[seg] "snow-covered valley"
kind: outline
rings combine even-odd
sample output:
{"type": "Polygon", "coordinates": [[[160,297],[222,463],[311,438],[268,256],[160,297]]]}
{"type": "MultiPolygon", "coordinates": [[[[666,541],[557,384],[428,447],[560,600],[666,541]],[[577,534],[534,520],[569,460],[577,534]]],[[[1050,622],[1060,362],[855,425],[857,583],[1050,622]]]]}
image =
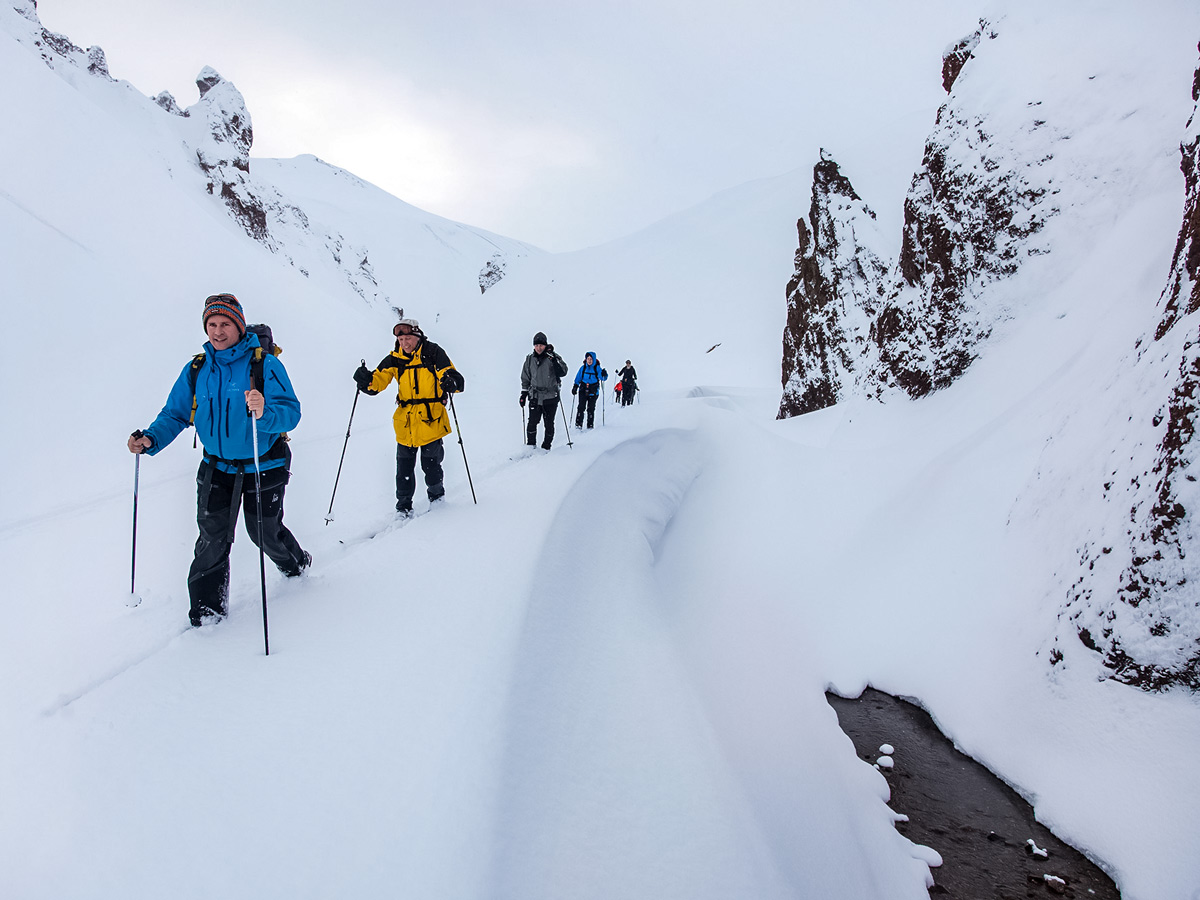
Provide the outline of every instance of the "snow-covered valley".
{"type": "MultiPolygon", "coordinates": [[[[249,116],[232,82],[216,81],[183,117],[45,39],[29,0],[0,9],[0,77],[8,86],[0,151],[0,219],[5,305],[0,546],[6,626],[0,641],[0,893],[12,898],[413,897],[478,898],[927,897],[939,849],[914,846],[896,831],[883,776],[859,760],[823,695],[873,687],[920,701],[949,737],[1033,802],[1040,820],[1103,867],[1132,900],[1200,898],[1200,704],[1184,686],[1152,692],[1121,681],[1076,635],[1077,581],[1090,578],[1088,616],[1102,618],[1106,555],[1140,497],[1111,499],[1104,482],[1152,468],[1156,446],[1142,432],[1171,393],[1164,376],[1186,349],[1184,328],[1140,355],[1138,340],[1154,335],[1186,204],[1179,145],[1192,138],[1200,11],[1171,0],[1146,13],[1115,4],[1100,17],[1074,2],[1053,14],[1016,0],[987,13],[997,33],[963,69],[947,102],[954,111],[994,108],[1000,121],[1041,94],[1058,141],[1079,141],[1047,170],[1063,190],[1015,270],[974,283],[973,361],[946,387],[915,399],[888,378],[863,376],[835,405],[776,421],[797,218],[809,210],[813,165],[729,191],[619,242],[559,255],[423,212],[320,160],[221,156],[193,126],[249,116]],[[130,593],[133,462],[124,441],[153,418],[180,369],[201,346],[204,296],[236,292],[250,320],[271,323],[303,407],[287,494],[287,522],[315,562],[300,580],[267,572],[272,654],[263,656],[258,555],[240,527],[234,548],[231,617],[215,627],[189,628],[185,579],[195,537],[195,465],[189,433],[140,466],[135,592],[130,593]],[[398,528],[392,523],[395,447],[390,396],[354,398],[353,369],[390,351],[396,307],[418,320],[467,378],[446,450],[447,504],[398,528]],[[634,407],[618,408],[608,390],[594,431],[560,430],[549,454],[523,452],[518,374],[535,332],[544,331],[574,370],[592,348],[611,373],[632,359],[643,391],[634,407]],[[1070,39],[1072,50],[1005,83],[1012,64],[1070,39]],[[1093,76],[1107,84],[1109,108],[1088,90],[1093,76]],[[332,524],[324,522],[345,444],[332,524]]],[[[1188,581],[1170,639],[1185,645],[1197,595],[1188,581]]],[[[1043,148],[1041,126],[999,142],[1012,157],[1043,148]]],[[[881,233],[880,258],[900,259],[902,235],[881,233]]],[[[919,318],[911,284],[890,300],[919,318]]]]}

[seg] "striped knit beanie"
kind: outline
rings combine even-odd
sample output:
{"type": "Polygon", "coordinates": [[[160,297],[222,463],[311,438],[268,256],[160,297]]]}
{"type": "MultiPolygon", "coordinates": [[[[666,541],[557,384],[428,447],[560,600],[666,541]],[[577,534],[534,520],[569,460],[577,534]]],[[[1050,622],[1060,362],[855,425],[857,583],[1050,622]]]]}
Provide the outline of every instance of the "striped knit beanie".
{"type": "Polygon", "coordinates": [[[244,336],[246,331],[246,323],[241,304],[234,295],[227,293],[210,295],[205,301],[203,316],[203,324],[206,329],[208,319],[213,315],[219,314],[227,316],[237,324],[241,334],[244,336]]]}

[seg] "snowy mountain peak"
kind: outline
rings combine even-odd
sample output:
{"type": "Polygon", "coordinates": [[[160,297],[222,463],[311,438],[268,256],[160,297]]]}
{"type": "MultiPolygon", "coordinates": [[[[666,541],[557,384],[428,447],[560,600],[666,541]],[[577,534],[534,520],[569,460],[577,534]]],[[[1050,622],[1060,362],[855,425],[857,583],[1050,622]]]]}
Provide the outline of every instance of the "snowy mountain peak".
{"type": "Polygon", "coordinates": [[[212,67],[206,67],[197,75],[196,82],[201,98],[186,110],[186,116],[198,122],[198,127],[192,130],[193,144],[201,168],[207,173],[224,166],[231,166],[243,172],[250,172],[249,155],[253,140],[253,132],[251,118],[244,99],[233,83],[225,80],[212,67]]]}
{"type": "Polygon", "coordinates": [[[205,66],[197,76],[195,82],[202,98],[209,90],[223,80],[219,73],[210,66],[205,66]]]}
{"type": "Polygon", "coordinates": [[[12,9],[29,24],[13,35],[19,42],[34,45],[47,66],[54,70],[64,63],[109,81],[113,80],[109,73],[104,52],[99,46],[93,46],[84,51],[65,36],[51,31],[43,27],[37,14],[36,0],[12,0],[12,9]]]}

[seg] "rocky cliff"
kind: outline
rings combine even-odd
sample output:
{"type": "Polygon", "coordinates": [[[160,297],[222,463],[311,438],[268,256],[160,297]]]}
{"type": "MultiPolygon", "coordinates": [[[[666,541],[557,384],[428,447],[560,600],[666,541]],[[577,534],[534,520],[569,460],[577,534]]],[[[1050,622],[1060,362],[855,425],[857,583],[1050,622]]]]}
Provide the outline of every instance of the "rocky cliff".
{"type": "Polygon", "coordinates": [[[950,385],[967,370],[997,322],[1008,313],[990,301],[988,287],[1015,274],[1023,259],[1046,250],[1033,242],[1048,217],[1057,214],[1052,179],[1044,167],[1054,156],[1038,132],[1047,126],[1033,97],[1023,110],[981,107],[976,92],[957,90],[970,75],[973,59],[988,52],[1000,33],[995,25],[983,21],[979,30],[951,48],[943,59],[943,83],[951,94],[939,112],[906,198],[900,257],[888,298],[872,326],[872,337],[879,355],[874,380],[881,386],[896,386],[916,398],[950,385]]]}
{"type": "MultiPolygon", "coordinates": [[[[900,255],[882,287],[876,287],[879,269],[890,267],[870,243],[855,244],[857,228],[822,238],[803,226],[794,277],[788,286],[789,318],[784,337],[784,394],[779,415],[793,415],[836,402],[848,384],[846,375],[853,370],[857,392],[874,395],[898,389],[915,398],[950,385],[967,370],[997,323],[1010,315],[1007,305],[991,287],[1015,274],[1024,259],[1047,251],[1037,238],[1047,219],[1058,212],[1050,166],[1059,130],[1048,125],[1036,97],[999,106],[983,104],[979,90],[963,90],[975,59],[986,56],[999,34],[998,25],[982,21],[980,29],[948,49],[943,59],[943,83],[950,95],[940,110],[906,197],[900,255]],[[852,258],[861,269],[872,301],[859,309],[869,311],[866,342],[857,327],[842,336],[829,331],[829,273],[841,271],[852,258]]],[[[819,211],[829,189],[814,175],[814,211],[819,211]]]]}
{"type": "MultiPolygon", "coordinates": [[[[1123,515],[1118,528],[1097,526],[1080,549],[1079,577],[1069,590],[1062,617],[1066,624],[1053,650],[1053,660],[1060,663],[1072,634],[1098,655],[1119,680],[1154,690],[1178,684],[1200,691],[1200,567],[1194,553],[1200,533],[1194,522],[1200,507],[1200,468],[1195,438],[1200,410],[1200,106],[1193,110],[1181,148],[1186,203],[1169,275],[1158,305],[1162,313],[1152,336],[1142,340],[1134,354],[1133,375],[1144,384],[1152,413],[1148,422],[1130,415],[1131,427],[1113,442],[1123,451],[1113,455],[1119,461],[1100,490],[1123,515]]],[[[1193,79],[1192,102],[1200,105],[1200,67],[1193,79]]]]}
{"type": "MultiPolygon", "coordinates": [[[[1106,265],[1129,266],[1128,260],[1089,256],[1123,212],[1159,186],[1152,175],[1179,134],[1184,118],[1164,118],[1177,104],[1134,92],[1115,102],[1111,48],[1097,47],[1051,91],[1053,32],[1003,19],[987,23],[945,52],[942,84],[948,91],[907,194],[898,256],[892,265],[861,238],[871,213],[830,159],[816,164],[810,214],[798,224],[800,244],[788,290],[780,418],[808,412],[853,396],[918,398],[953,384],[1004,333],[1074,278],[1096,278],[1106,265]]],[[[1200,691],[1200,581],[1195,514],[1200,508],[1200,468],[1195,437],[1200,418],[1200,73],[1191,76],[1192,112],[1180,146],[1186,203],[1166,284],[1154,309],[1154,293],[1131,297],[1129,349],[1112,356],[1095,396],[1079,394],[1048,429],[1042,460],[1017,508],[1062,522],[1059,533],[1045,536],[1057,569],[1043,585],[1059,625],[1046,639],[1055,665],[1089,657],[1111,677],[1152,691],[1177,685],[1200,691]]]]}

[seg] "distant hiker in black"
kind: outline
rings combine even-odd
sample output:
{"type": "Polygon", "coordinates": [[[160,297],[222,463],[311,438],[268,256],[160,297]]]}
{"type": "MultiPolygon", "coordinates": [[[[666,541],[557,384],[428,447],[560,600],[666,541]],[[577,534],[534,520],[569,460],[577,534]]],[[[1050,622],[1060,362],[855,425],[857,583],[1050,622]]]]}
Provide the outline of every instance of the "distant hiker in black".
{"type": "Polygon", "coordinates": [[[571,393],[578,396],[578,405],[575,422],[577,428],[582,428],[585,409],[587,413],[587,429],[593,428],[595,407],[599,395],[601,382],[606,381],[609,374],[602,367],[593,352],[588,352],[575,378],[571,393]]]}
{"type": "Polygon", "coordinates": [[[534,352],[527,356],[522,368],[521,381],[522,388],[519,401],[522,407],[529,404],[529,416],[526,431],[526,444],[534,447],[537,439],[537,426],[540,418],[544,425],[543,449],[550,450],[553,439],[562,377],[568,374],[568,366],[554,350],[543,332],[538,332],[533,339],[534,352]]]}
{"type": "Polygon", "coordinates": [[[636,372],[630,360],[626,360],[625,366],[616,373],[621,382],[620,397],[621,406],[630,405],[634,402],[636,391],[638,390],[636,382],[636,372]]]}
{"type": "Polygon", "coordinates": [[[135,431],[126,442],[130,453],[156,455],[193,422],[205,453],[197,474],[199,535],[188,580],[191,625],[198,626],[227,616],[230,553],[240,506],[252,541],[258,545],[254,452],[251,413],[256,421],[260,451],[259,466],[262,501],[262,550],[286,576],[296,576],[311,564],[311,555],[302,549],[283,521],[284,488],[288,481],[291,456],[284,433],[293,430],[300,420],[300,405],[283,364],[273,354],[263,352],[255,325],[248,330],[240,303],[233,294],[218,294],[206,298],[202,320],[209,339],[203,352],[185,364],[156,420],[143,431],[135,431]]]}

